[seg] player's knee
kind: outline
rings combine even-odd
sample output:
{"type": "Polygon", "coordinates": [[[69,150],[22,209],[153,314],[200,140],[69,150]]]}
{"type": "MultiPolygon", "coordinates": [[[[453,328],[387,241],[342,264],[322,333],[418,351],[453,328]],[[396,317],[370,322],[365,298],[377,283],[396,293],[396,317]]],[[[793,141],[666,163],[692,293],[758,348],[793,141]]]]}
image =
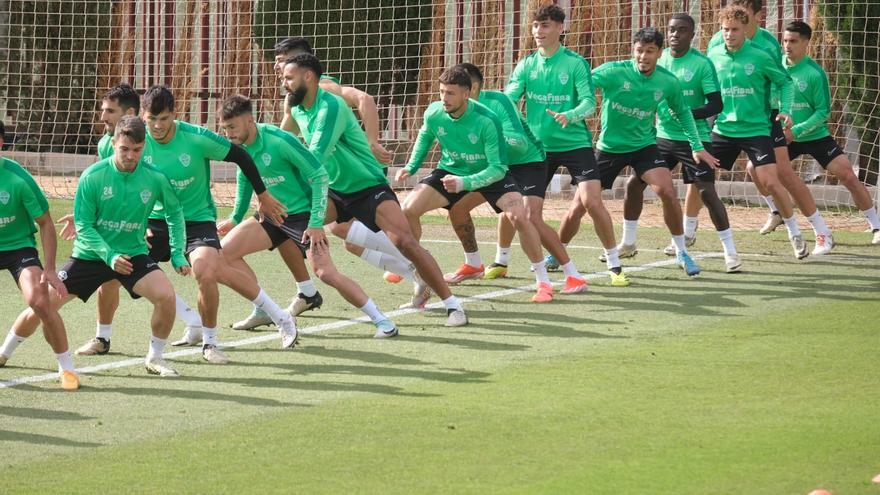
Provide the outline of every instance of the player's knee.
{"type": "Polygon", "coordinates": [[[600,197],[591,196],[584,197],[579,207],[575,212],[574,208],[571,212],[575,214],[570,216],[574,219],[578,219],[588,212],[592,215],[599,213],[604,207],[600,197]]]}
{"type": "Polygon", "coordinates": [[[47,291],[34,291],[28,298],[27,303],[35,315],[39,317],[42,320],[51,312],[52,308],[51,301],[47,291]]]}
{"type": "Polygon", "coordinates": [[[199,270],[194,273],[194,277],[198,285],[202,286],[207,285],[217,285],[219,277],[216,269],[202,269],[204,270],[199,270]]]}
{"type": "Polygon", "coordinates": [[[655,192],[662,202],[670,202],[677,201],[678,199],[677,193],[673,185],[669,184],[656,188],[655,192]]]}

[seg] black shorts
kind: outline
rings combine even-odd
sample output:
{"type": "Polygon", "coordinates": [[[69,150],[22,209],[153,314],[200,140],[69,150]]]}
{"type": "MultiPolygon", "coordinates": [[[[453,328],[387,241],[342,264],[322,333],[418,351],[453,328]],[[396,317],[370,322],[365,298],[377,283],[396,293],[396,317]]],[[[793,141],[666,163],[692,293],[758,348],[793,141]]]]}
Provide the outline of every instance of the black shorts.
{"type": "Polygon", "coordinates": [[[643,174],[652,169],[661,167],[665,168],[668,166],[661,156],[657,145],[651,145],[644,148],[628,153],[609,153],[597,150],[596,156],[596,160],[599,170],[603,189],[611,189],[616,178],[626,166],[631,166],[640,179],[643,174]]]}
{"type": "Polygon", "coordinates": [[[439,169],[435,169],[419,183],[424,184],[438,191],[449,203],[444,208],[449,209],[469,193],[480,193],[497,214],[502,211],[497,205],[498,200],[505,194],[512,192],[521,192],[518,185],[509,171],[503,178],[493,183],[481,188],[471,191],[463,191],[456,193],[450,193],[443,187],[442,178],[448,175],[454,175],[447,171],[439,169]]]}
{"type": "Polygon", "coordinates": [[[739,138],[723,136],[713,132],[712,139],[713,155],[720,161],[720,167],[728,170],[732,170],[734,164],[740,153],[744,151],[752,162],[756,167],[774,163],[776,162],[775,153],[772,139],[768,136],[763,136],[739,138]]]}
{"type": "Polygon", "coordinates": [[[569,172],[571,179],[571,184],[576,185],[582,182],[590,180],[600,180],[599,171],[596,162],[593,149],[589,147],[585,147],[563,152],[547,152],[546,164],[547,166],[547,172],[545,188],[549,183],[559,167],[565,167],[569,172]]]}
{"type": "Polygon", "coordinates": [[[328,196],[333,202],[337,213],[336,223],[344,223],[352,219],[357,219],[374,232],[381,230],[376,223],[376,210],[383,201],[392,201],[399,203],[397,196],[388,184],[381,184],[348,194],[329,189],[328,196]]]}
{"type": "MultiPolygon", "coordinates": [[[[698,181],[711,183],[715,181],[715,175],[714,170],[707,164],[703,162],[695,163],[693,157],[692,150],[688,141],[680,141],[657,138],[657,145],[660,152],[661,156],[671,171],[680,163],[682,164],[682,173],[684,184],[690,184],[698,181]]],[[[706,151],[712,154],[712,145],[708,142],[703,142],[702,144],[706,151]]]]}
{"type": "Polygon", "coordinates": [[[532,196],[544,198],[547,186],[547,167],[545,162],[535,162],[509,166],[509,172],[519,187],[521,193],[525,196],[532,196]]]}
{"type": "Polygon", "coordinates": [[[771,138],[773,141],[773,148],[786,147],[786,138],[783,129],[782,123],[776,120],[776,119],[779,114],[779,109],[771,110],[770,120],[771,122],[771,138]]]}
{"type": "Polygon", "coordinates": [[[807,154],[813,157],[823,168],[827,168],[829,163],[839,156],[844,155],[844,151],[830,135],[816,140],[800,142],[795,141],[789,144],[788,148],[790,159],[793,160],[803,154],[807,154]]]}
{"type": "MultiPolygon", "coordinates": [[[[184,254],[188,257],[191,252],[200,247],[210,247],[220,250],[221,245],[215,222],[202,221],[198,222],[186,222],[185,227],[186,243],[184,254]]],[[[149,255],[153,260],[163,262],[169,261],[171,253],[169,232],[167,224],[164,220],[150,219],[147,224],[152,235],[147,240],[150,246],[149,255]]]]}
{"type": "MultiPolygon", "coordinates": [[[[308,227],[310,216],[308,212],[286,216],[283,223],[279,226],[267,220],[259,223],[263,228],[271,240],[272,246],[269,250],[273,250],[288,240],[292,240],[304,255],[309,250],[309,243],[303,243],[302,238],[305,231],[308,227]]],[[[260,219],[260,215],[255,212],[254,217],[258,222],[260,219]]]]}
{"type": "Polygon", "coordinates": [[[19,278],[24,269],[33,266],[43,269],[42,265],[40,261],[38,251],[32,247],[26,247],[7,251],[0,251],[0,270],[9,270],[14,280],[18,283],[19,278]]]}
{"type": "Polygon", "coordinates": [[[69,293],[78,296],[84,303],[103,284],[111,280],[118,280],[134,300],[141,297],[132,290],[139,280],[151,272],[160,269],[157,262],[147,255],[135,255],[129,260],[133,266],[133,272],[128,275],[123,275],[115,271],[103,261],[87,260],[78,259],[73,257],[67,260],[58,273],[59,277],[64,283],[69,293]]]}

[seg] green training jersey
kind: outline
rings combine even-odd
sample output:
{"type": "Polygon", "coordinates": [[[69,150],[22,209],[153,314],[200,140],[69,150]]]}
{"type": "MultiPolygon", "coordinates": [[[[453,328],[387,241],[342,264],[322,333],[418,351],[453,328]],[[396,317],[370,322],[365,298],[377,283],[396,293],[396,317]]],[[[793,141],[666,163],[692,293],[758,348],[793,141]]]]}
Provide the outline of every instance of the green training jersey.
{"type": "Polygon", "coordinates": [[[166,176],[141,160],[133,172],[122,172],[116,167],[114,157],[101,160],[87,168],[80,177],[74,199],[74,216],[77,233],[72,256],[84,260],[100,260],[112,267],[114,258],[122,255],[131,256],[148,254],[149,250],[145,240],[145,233],[156,203],[162,202],[170,237],[171,261],[175,268],[188,265],[184,256],[185,242],[185,225],[181,205],[166,176]]]}
{"type": "Polygon", "coordinates": [[[98,155],[99,159],[103,159],[112,156],[114,151],[112,145],[112,134],[106,133],[101,139],[98,144],[98,155]]]}
{"type": "MultiPolygon", "coordinates": [[[[273,125],[265,124],[257,124],[257,137],[251,145],[242,145],[252,157],[267,188],[276,199],[286,206],[288,215],[310,212],[309,227],[318,228],[323,227],[327,204],[328,179],[326,170],[296,137],[273,125]]],[[[239,169],[237,179],[237,190],[234,210],[231,218],[235,224],[240,223],[248,209],[254,188],[239,169]]]]}
{"type": "Polygon", "coordinates": [[[610,153],[628,153],[656,144],[656,134],[655,121],[660,103],[665,101],[674,118],[679,121],[693,151],[699,151],[703,149],[690,108],[685,102],[680,84],[674,74],[658,65],[650,76],[646,76],[640,72],[634,59],[629,60],[610,62],[601,65],[593,71],[593,82],[602,93],[601,132],[597,145],[598,150],[610,153]]]}
{"type": "MultiPolygon", "coordinates": [[[[170,142],[162,144],[157,142],[148,133],[142,160],[167,176],[180,202],[186,221],[216,221],[216,207],[210,189],[211,183],[210,160],[224,160],[228,154],[232,144],[224,138],[205,128],[181,121],[175,121],[176,130],[170,142]]],[[[157,219],[164,219],[163,203],[158,202],[150,218],[157,219]]]]}
{"type": "Polygon", "coordinates": [[[49,211],[49,205],[43,193],[31,175],[15,161],[0,157],[0,252],[29,247],[36,247],[35,236],[36,231],[35,220],[49,211]]]}
{"type": "MultiPolygon", "coordinates": [[[[692,109],[705,105],[707,101],[706,94],[720,92],[719,82],[714,66],[710,60],[693,47],[684,56],[676,58],[671,54],[671,50],[667,47],[658,62],[658,66],[665,68],[676,76],[681,86],[685,103],[692,109]]],[[[684,142],[687,138],[679,122],[670,114],[668,104],[664,100],[658,107],[658,117],[657,136],[661,138],[684,142]]],[[[710,128],[708,122],[704,119],[697,119],[696,125],[701,141],[706,142],[710,141],[710,128]]]]}
{"type": "Polygon", "coordinates": [[[546,159],[546,155],[540,142],[531,131],[530,127],[512,101],[507,95],[500,91],[482,90],[479,95],[478,101],[494,112],[501,122],[503,131],[503,136],[507,146],[509,166],[513,166],[538,162],[542,162],[546,159]]]}
{"type": "MultiPolygon", "coordinates": [[[[780,43],[774,35],[764,28],[759,27],[754,36],[750,40],[754,46],[763,50],[771,56],[774,61],[776,61],[779,69],[783,69],[781,62],[783,51],[780,43]]],[[[772,84],[770,92],[770,101],[771,109],[779,110],[781,102],[781,87],[772,84]]],[[[707,51],[719,45],[723,46],[724,44],[722,32],[720,31],[715,33],[711,39],[706,51],[707,51]]]]}
{"type": "Polygon", "coordinates": [[[785,67],[793,81],[794,91],[794,102],[792,108],[792,117],[795,123],[791,130],[795,140],[800,142],[816,140],[830,135],[827,124],[831,111],[831,100],[829,84],[826,72],[815,60],[807,56],[796,64],[790,65],[786,62],[785,67]]]}
{"type": "Polygon", "coordinates": [[[291,108],[291,114],[297,123],[309,151],[324,165],[329,177],[329,188],[346,195],[388,182],[382,167],[373,155],[364,132],[350,107],[345,102],[343,98],[319,88],[313,106],[307,109],[299,105],[291,108]]]}
{"type": "Polygon", "coordinates": [[[480,103],[474,100],[468,100],[468,107],[459,118],[453,118],[444,110],[442,102],[433,102],[425,111],[423,124],[420,130],[406,170],[412,175],[419,169],[435,141],[439,142],[441,150],[438,168],[462,178],[464,190],[475,190],[493,183],[503,178],[507,172],[507,158],[501,122],[496,114],[480,103]]]}
{"type": "Polygon", "coordinates": [[[505,92],[514,102],[518,102],[524,95],[527,121],[547,151],[554,152],[562,152],[585,147],[592,147],[592,136],[584,120],[595,111],[596,101],[589,63],[581,55],[561,45],[553,55],[546,57],[536,51],[520,61],[510,76],[505,92]],[[569,124],[563,128],[546,110],[562,113],[568,118],[569,124]]]}
{"type": "Polygon", "coordinates": [[[745,137],[769,136],[771,131],[769,93],[771,83],[780,85],[782,97],[780,104],[782,113],[789,114],[793,98],[793,85],[791,79],[781,66],[773,61],[767,53],[746,40],[743,46],[735,52],[730,52],[724,44],[712,48],[707,55],[716,68],[722,93],[723,109],[716,119],[713,131],[723,136],[740,138],[745,137]]]}

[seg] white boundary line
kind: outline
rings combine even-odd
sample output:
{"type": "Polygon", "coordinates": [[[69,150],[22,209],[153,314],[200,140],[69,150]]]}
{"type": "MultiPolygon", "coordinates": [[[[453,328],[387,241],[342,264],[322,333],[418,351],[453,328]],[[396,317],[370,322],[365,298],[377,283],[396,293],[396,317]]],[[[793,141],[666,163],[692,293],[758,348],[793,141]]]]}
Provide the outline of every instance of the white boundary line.
{"type": "MultiPolygon", "coordinates": [[[[495,299],[522,292],[531,292],[534,288],[534,283],[513,288],[497,290],[460,299],[463,303],[495,299]]],[[[368,317],[365,316],[298,329],[300,334],[312,334],[346,327],[371,321],[368,317]]],[[[131,358],[125,360],[78,368],[77,372],[81,374],[88,374],[115,369],[143,365],[143,358],[131,358]]],[[[58,380],[58,372],[22,377],[0,382],[0,389],[9,388],[24,384],[58,380]]],[[[277,332],[221,343],[222,348],[232,348],[252,345],[279,339],[277,332]]],[[[633,273],[668,266],[675,264],[675,258],[668,259],[625,268],[627,273],[633,273]]],[[[165,358],[175,358],[201,354],[201,349],[197,347],[164,353],[165,358]]],[[[391,311],[385,314],[390,318],[406,315],[422,311],[410,308],[391,311]]],[[[606,271],[583,275],[588,279],[597,279],[609,276],[606,271]]],[[[718,253],[693,254],[694,259],[717,257],[723,256],[718,253]]],[[[442,301],[426,305],[426,309],[437,309],[442,308],[442,301]]],[[[444,243],[453,241],[432,240],[423,242],[444,243]]],[[[555,286],[562,282],[554,282],[555,286]]]]}

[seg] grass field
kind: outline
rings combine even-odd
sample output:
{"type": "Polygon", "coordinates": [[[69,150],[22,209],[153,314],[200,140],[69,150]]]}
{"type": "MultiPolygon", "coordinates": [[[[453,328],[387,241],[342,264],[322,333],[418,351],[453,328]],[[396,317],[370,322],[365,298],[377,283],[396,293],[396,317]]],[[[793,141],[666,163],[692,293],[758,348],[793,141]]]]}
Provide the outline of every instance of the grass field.
{"type": "MultiPolygon", "coordinates": [[[[372,325],[338,323],[361,315],[323,285],[324,308],[299,317],[302,347],[282,352],[272,332],[220,332],[232,364],[211,366],[190,350],[172,359],[183,377],[168,380],[147,375],[139,361],[147,350],[150,304],[122,297],[109,356],[76,359],[77,366],[108,365],[109,369],[83,375],[83,389],[64,394],[54,381],[35,381],[0,390],[0,493],[573,493],[612,494],[805,494],[819,486],[838,494],[879,494],[871,478],[880,473],[879,320],[880,308],[880,251],[863,232],[836,232],[837,251],[822,259],[795,260],[783,231],[764,237],[743,230],[736,233],[738,248],[746,254],[743,274],[725,275],[716,235],[703,229],[694,250],[705,273],[691,281],[660,252],[669,237],[658,228],[640,231],[640,255],[625,261],[634,284],[624,289],[607,286],[590,226],[585,226],[570,250],[584,273],[593,273],[589,293],[559,297],[549,305],[532,305],[529,293],[515,290],[532,284],[524,255],[516,251],[511,279],[463,284],[455,293],[479,298],[466,303],[473,324],[461,329],[444,329],[442,310],[396,315],[402,336],[386,342],[372,339],[372,325]]],[[[385,285],[376,271],[343,251],[335,242],[337,266],[361,282],[386,312],[408,298],[408,287],[385,285]]],[[[0,382],[45,375],[56,367],[48,347],[39,334],[22,345],[6,368],[0,368],[0,382]]],[[[293,295],[293,285],[276,253],[263,253],[250,259],[268,293],[281,302],[293,295]]],[[[432,218],[425,230],[426,245],[448,271],[462,260],[449,227],[432,218]]],[[[63,310],[73,348],[94,334],[94,304],[74,301],[63,310]]],[[[250,304],[224,288],[219,318],[224,326],[246,315],[250,304]]],[[[0,313],[7,327],[23,305],[9,279],[0,288],[0,313]]],[[[195,302],[195,282],[172,274],[171,279],[186,300],[195,302]]],[[[480,239],[494,242],[491,220],[480,220],[480,239]]],[[[54,202],[56,217],[70,209],[69,203],[54,202]]],[[[484,243],[484,261],[490,262],[495,248],[484,243]]]]}

